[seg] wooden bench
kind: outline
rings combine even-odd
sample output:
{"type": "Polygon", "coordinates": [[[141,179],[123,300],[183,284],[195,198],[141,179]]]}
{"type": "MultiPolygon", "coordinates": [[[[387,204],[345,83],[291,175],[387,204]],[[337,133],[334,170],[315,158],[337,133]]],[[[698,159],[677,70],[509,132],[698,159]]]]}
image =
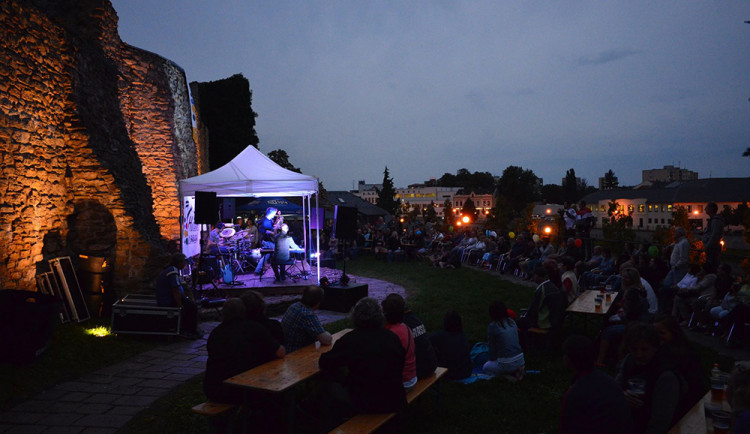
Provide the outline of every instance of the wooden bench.
{"type": "MultiPolygon", "coordinates": [[[[360,414],[355,416],[333,430],[328,434],[349,434],[370,433],[375,431],[391,419],[398,413],[383,413],[381,414],[360,414]]],[[[447,372],[447,368],[442,367],[438,367],[434,375],[418,380],[414,387],[407,393],[407,403],[410,404],[425,391],[431,386],[439,381],[442,376],[447,372]]],[[[438,391],[438,406],[440,401],[439,390],[438,391]]]]}
{"type": "Polygon", "coordinates": [[[231,416],[231,412],[239,407],[234,404],[221,403],[217,402],[207,401],[192,407],[192,412],[198,414],[208,417],[209,432],[221,433],[222,432],[232,432],[233,426],[233,417],[231,416]]]}
{"type": "Polygon", "coordinates": [[[544,338],[544,348],[549,350],[550,346],[550,329],[545,329],[532,327],[527,330],[528,336],[529,336],[528,343],[529,348],[535,348],[538,346],[537,337],[544,338]]]}

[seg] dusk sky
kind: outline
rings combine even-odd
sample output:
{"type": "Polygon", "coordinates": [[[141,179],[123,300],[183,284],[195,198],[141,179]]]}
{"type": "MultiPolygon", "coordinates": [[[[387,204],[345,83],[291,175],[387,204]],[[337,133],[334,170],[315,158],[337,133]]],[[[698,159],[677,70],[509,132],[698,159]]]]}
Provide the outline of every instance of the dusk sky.
{"type": "Polygon", "coordinates": [[[328,190],[349,190],[359,180],[381,183],[385,165],[398,188],[463,168],[500,175],[509,164],[530,169],[546,183],[558,184],[571,167],[592,186],[610,168],[626,186],[640,183],[642,170],[673,164],[699,172],[700,177],[750,177],[750,158],[740,156],[750,145],[750,29],[750,1],[476,1],[281,1],[111,0],[118,15],[121,40],[165,57],[184,67],[189,81],[213,81],[241,73],[250,81],[261,152],[282,148],[304,173],[319,177],[328,190]]]}

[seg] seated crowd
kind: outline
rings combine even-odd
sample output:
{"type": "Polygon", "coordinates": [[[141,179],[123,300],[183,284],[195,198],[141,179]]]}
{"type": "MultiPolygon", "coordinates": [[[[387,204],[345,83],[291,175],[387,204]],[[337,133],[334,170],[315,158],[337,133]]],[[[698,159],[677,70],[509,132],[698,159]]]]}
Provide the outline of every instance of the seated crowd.
{"type": "MultiPolygon", "coordinates": [[[[492,300],[488,307],[487,348],[484,360],[478,365],[463,330],[461,317],[457,311],[446,312],[442,329],[429,334],[401,296],[391,293],[380,303],[370,297],[359,300],[350,314],[354,330],[345,335],[320,357],[321,381],[299,407],[315,426],[313,430],[329,430],[356,413],[393,412],[404,409],[406,394],[420,378],[430,375],[438,365],[449,369],[446,378],[460,381],[478,373],[519,382],[524,376],[528,332],[538,328],[551,333],[562,331],[566,309],[584,290],[599,289],[615,293],[613,304],[595,341],[573,334],[562,343],[563,359],[575,378],[564,396],[559,431],[565,433],[588,432],[666,432],[705,392],[705,375],[683,329],[688,327],[718,336],[727,336],[735,322],[748,322],[750,289],[748,281],[736,278],[728,264],[718,264],[718,254],[710,250],[703,266],[689,263],[689,246],[684,229],[674,228],[675,242],[662,251],[654,245],[624,246],[617,254],[605,246],[586,247],[580,238],[562,237],[561,246],[554,246],[549,238],[526,234],[501,236],[489,229],[482,234],[474,230],[440,232],[430,225],[407,227],[380,224],[361,228],[349,248],[352,259],[365,248],[391,262],[403,253],[406,258],[428,260],[439,268],[455,268],[467,263],[534,281],[535,287],[530,305],[517,316],[502,300],[492,300]],[[596,368],[616,364],[617,374],[614,379],[596,368]]],[[[307,287],[300,301],[290,306],[280,324],[266,317],[262,295],[253,292],[225,302],[223,323],[212,332],[208,342],[208,361],[204,386],[208,398],[223,402],[238,402],[241,398],[221,384],[222,380],[313,343],[332,345],[331,335],[324,330],[315,313],[324,295],[320,287],[307,287]]],[[[280,402],[258,399],[257,404],[268,410],[260,414],[278,415],[280,402]]]]}

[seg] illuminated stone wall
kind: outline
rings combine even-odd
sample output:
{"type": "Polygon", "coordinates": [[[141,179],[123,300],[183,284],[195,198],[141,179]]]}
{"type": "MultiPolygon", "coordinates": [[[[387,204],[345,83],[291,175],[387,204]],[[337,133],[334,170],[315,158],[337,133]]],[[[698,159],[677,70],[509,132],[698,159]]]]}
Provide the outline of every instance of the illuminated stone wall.
{"type": "Polygon", "coordinates": [[[45,271],[47,260],[56,256],[101,255],[113,259],[115,286],[121,290],[139,289],[150,281],[162,265],[169,241],[179,239],[179,204],[177,180],[198,174],[197,152],[191,127],[190,109],[184,72],[171,62],[156,55],[124,44],[118,37],[116,14],[108,0],[8,0],[0,3],[0,59],[9,59],[0,63],[0,263],[0,284],[5,288],[34,289],[36,272],[45,271]]]}

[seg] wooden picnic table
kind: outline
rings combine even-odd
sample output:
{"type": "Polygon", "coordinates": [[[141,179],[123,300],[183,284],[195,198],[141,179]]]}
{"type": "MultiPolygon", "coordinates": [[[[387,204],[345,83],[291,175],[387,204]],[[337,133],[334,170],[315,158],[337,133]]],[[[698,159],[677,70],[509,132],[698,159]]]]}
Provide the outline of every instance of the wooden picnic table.
{"type": "Polygon", "coordinates": [[[331,346],[320,346],[319,350],[314,343],[288,354],[283,358],[273,360],[225,380],[224,383],[229,385],[276,393],[283,392],[301,382],[319,373],[318,361],[321,354],[329,351],[338,339],[353,329],[344,329],[332,335],[334,340],[331,346]]]}
{"type": "MultiPolygon", "coordinates": [[[[283,358],[270,361],[237,375],[224,380],[225,384],[248,389],[274,393],[285,393],[287,399],[288,421],[288,431],[293,433],[295,405],[293,387],[320,373],[318,362],[321,354],[329,351],[338,339],[353,329],[344,329],[332,335],[333,341],[331,345],[325,346],[321,345],[316,349],[316,344],[312,344],[288,354],[283,358]]],[[[249,410],[245,407],[245,413],[249,410]]]]}
{"type": "MultiPolygon", "coordinates": [[[[668,431],[668,434],[689,434],[706,432],[707,433],[713,433],[713,427],[708,427],[705,415],[704,404],[707,402],[711,401],[711,392],[710,390],[668,431]]],[[[725,399],[721,404],[723,410],[730,411],[731,409],[727,401],[725,399]]]]}
{"type": "Polygon", "coordinates": [[[599,311],[596,310],[595,302],[596,296],[601,294],[601,290],[586,290],[579,295],[566,309],[567,313],[582,317],[584,325],[584,328],[587,327],[588,321],[591,317],[600,317],[608,315],[611,308],[615,302],[619,294],[615,292],[611,293],[610,301],[607,301],[606,294],[602,301],[602,305],[599,311]]]}

